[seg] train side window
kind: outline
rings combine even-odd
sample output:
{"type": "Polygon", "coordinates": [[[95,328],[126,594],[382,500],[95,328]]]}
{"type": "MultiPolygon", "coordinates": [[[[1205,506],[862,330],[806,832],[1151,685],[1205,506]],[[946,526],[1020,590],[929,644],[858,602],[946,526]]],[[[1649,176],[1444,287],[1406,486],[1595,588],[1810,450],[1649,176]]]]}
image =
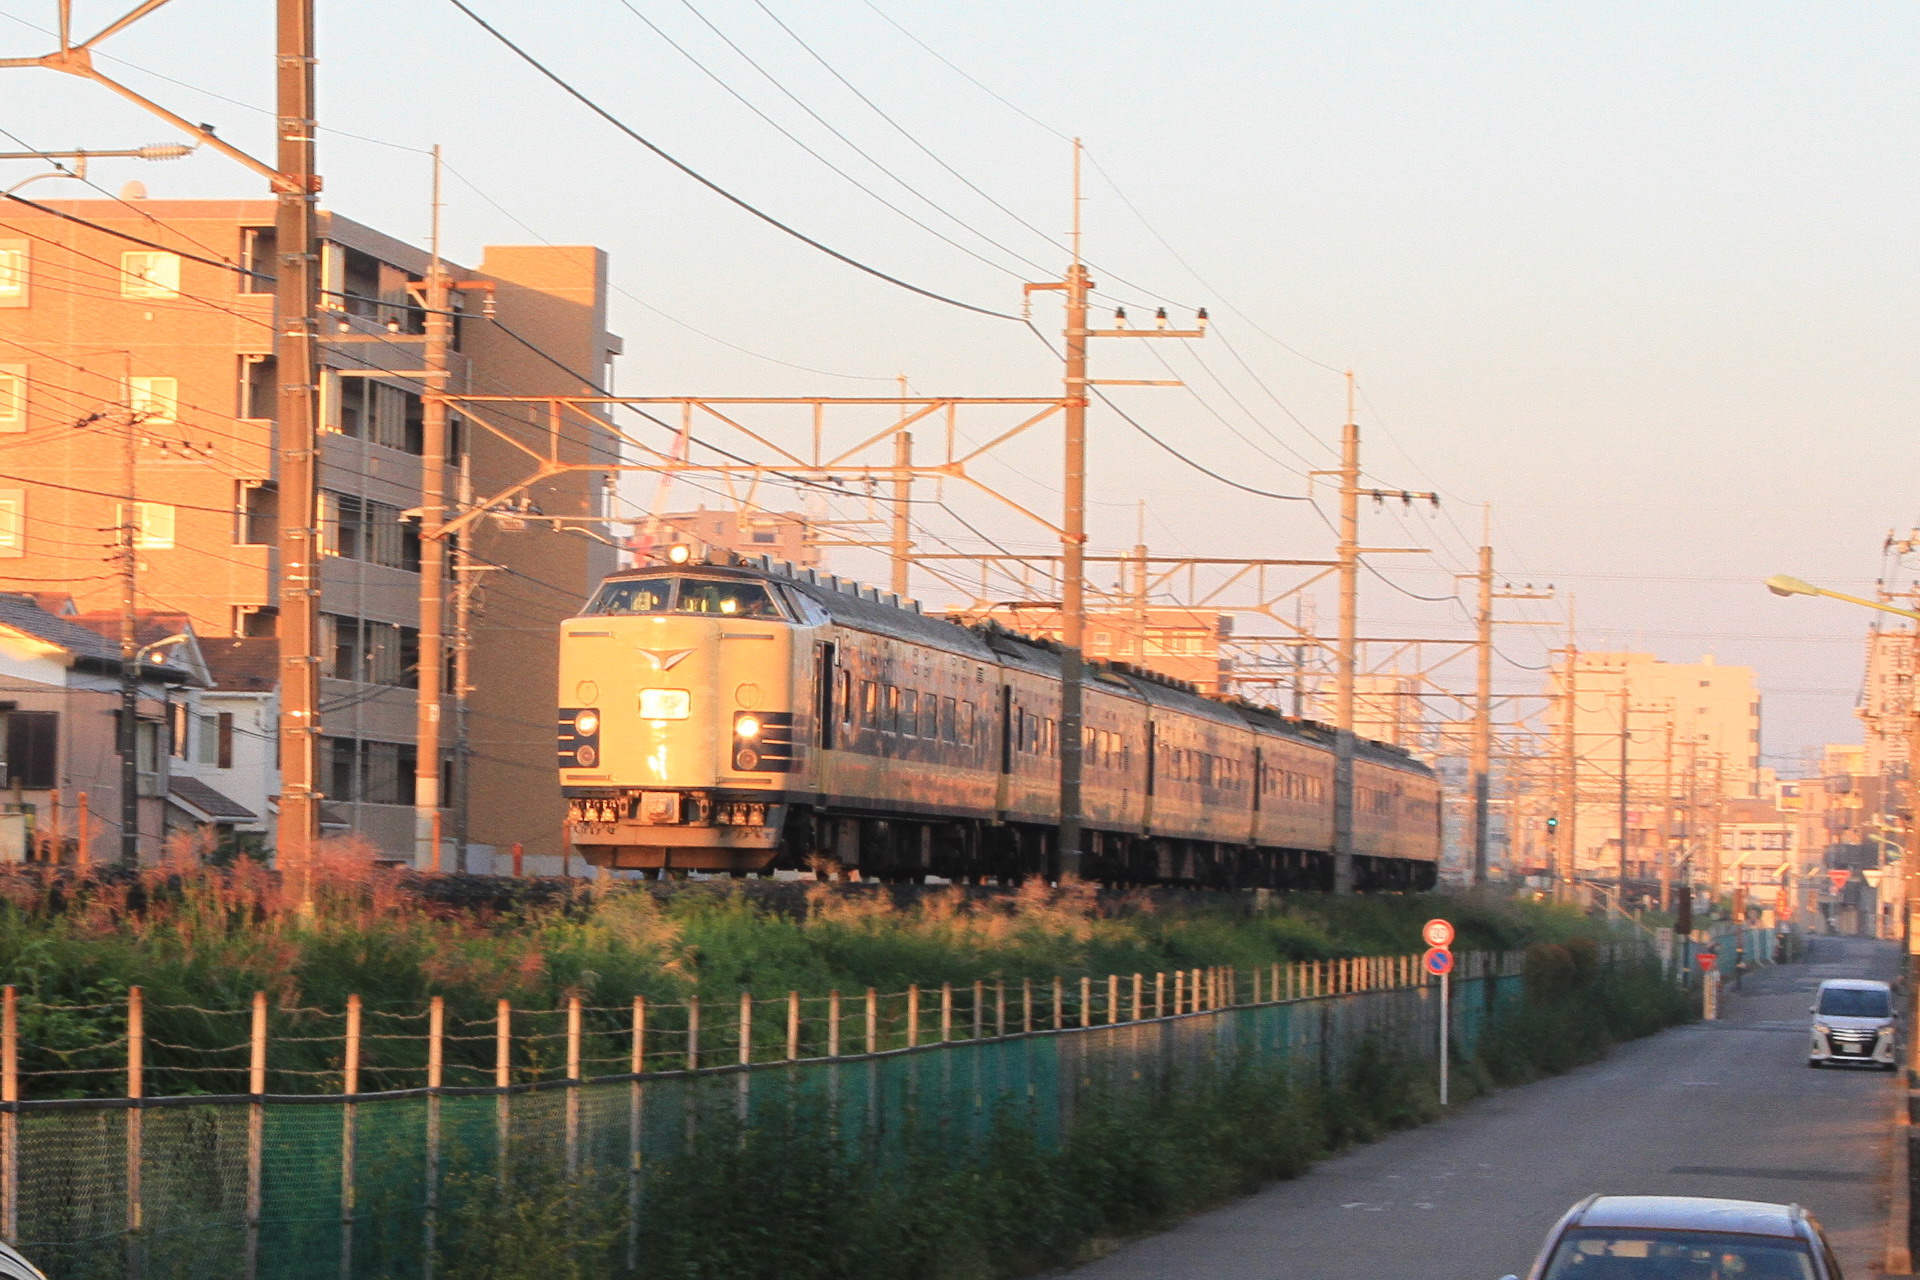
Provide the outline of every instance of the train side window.
{"type": "Polygon", "coordinates": [[[856,708],[853,695],[853,677],[851,671],[841,670],[838,675],[842,722],[851,727],[856,721],[856,708]]]}
{"type": "Polygon", "coordinates": [[[885,684],[885,706],[882,727],[883,732],[894,733],[898,732],[901,692],[897,686],[885,684]]]}
{"type": "Polygon", "coordinates": [[[1058,747],[1057,724],[1055,720],[1049,718],[1044,721],[1043,734],[1043,749],[1045,754],[1049,756],[1057,755],[1058,747]]]}
{"type": "Polygon", "coordinates": [[[864,725],[871,728],[878,728],[878,687],[874,681],[861,681],[861,720],[864,725]]]}
{"type": "Polygon", "coordinates": [[[959,732],[962,743],[969,746],[976,746],[976,706],[971,700],[963,700],[959,705],[959,732]]]}
{"type": "Polygon", "coordinates": [[[943,697],[941,704],[941,715],[942,719],[940,736],[943,741],[952,744],[959,742],[957,727],[957,703],[953,697],[943,697]]]}
{"type": "Polygon", "coordinates": [[[899,695],[899,706],[898,731],[905,736],[917,736],[919,716],[918,707],[918,693],[914,690],[902,690],[899,695]]]}

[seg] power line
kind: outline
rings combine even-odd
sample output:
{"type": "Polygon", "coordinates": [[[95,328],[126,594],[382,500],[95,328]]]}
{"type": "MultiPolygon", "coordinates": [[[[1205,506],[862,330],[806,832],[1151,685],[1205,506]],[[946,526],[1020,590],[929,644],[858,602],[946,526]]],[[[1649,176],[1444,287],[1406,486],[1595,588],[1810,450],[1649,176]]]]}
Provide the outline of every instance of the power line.
{"type": "Polygon", "coordinates": [[[671,155],[558,75],[459,0],[447,0],[510,51],[575,100],[644,148],[725,200],[785,234],[850,267],[912,293],[964,310],[994,318],[1018,321],[1021,317],[968,303],[913,284],[834,249],[751,204],[671,155]]]}

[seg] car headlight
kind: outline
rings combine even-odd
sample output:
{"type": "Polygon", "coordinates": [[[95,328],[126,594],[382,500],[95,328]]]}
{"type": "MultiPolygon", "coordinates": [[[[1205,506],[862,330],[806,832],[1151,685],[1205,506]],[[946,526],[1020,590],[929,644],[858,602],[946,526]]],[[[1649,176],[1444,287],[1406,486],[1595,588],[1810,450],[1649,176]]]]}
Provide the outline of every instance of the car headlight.
{"type": "Polygon", "coordinates": [[[690,712],[690,694],[688,690],[672,689],[645,689],[640,692],[639,707],[641,718],[651,720],[669,720],[688,719],[690,712]]]}
{"type": "Polygon", "coordinates": [[[600,726],[600,718],[598,712],[592,709],[587,709],[579,712],[575,717],[573,722],[575,733],[581,737],[591,737],[596,734],[600,726]]]}
{"type": "Polygon", "coordinates": [[[743,715],[736,718],[734,727],[736,735],[743,739],[750,739],[757,738],[761,731],[761,724],[757,717],[749,715],[743,715]]]}
{"type": "Polygon", "coordinates": [[[1816,1034],[1824,1036],[1830,1034],[1830,1029],[1827,1025],[1815,1023],[1813,1030],[1816,1034]]]}

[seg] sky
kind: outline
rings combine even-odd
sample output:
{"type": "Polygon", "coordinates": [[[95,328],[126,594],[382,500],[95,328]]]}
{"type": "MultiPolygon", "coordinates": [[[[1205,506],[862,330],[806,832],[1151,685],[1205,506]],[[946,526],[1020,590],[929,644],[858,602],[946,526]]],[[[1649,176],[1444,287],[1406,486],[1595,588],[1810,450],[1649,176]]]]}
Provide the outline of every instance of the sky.
{"type": "MultiPolygon", "coordinates": [[[[1364,541],[1435,554],[1379,556],[1362,586],[1363,632],[1461,636],[1466,614],[1451,596],[1490,504],[1498,573],[1558,596],[1508,605],[1496,687],[1532,691],[1573,597],[1582,646],[1754,665],[1764,694],[1767,762],[1788,769],[1821,742],[1854,740],[1865,612],[1838,602],[1770,597],[1758,582],[1779,571],[1858,593],[1884,572],[1883,538],[1920,522],[1911,422],[1916,396],[1917,9],[1894,3],[1210,3],[870,0],[464,0],[470,8],[640,135],[743,200],[856,260],[947,298],[1017,316],[1024,282],[1064,270],[1073,136],[1086,141],[1085,250],[1105,307],[1124,302],[1137,325],[1164,301],[1178,325],[1206,306],[1214,325],[1203,341],[1096,343],[1096,377],[1185,380],[1184,388],[1114,388],[1113,401],[1189,461],[1265,493],[1320,499],[1354,372],[1369,484],[1439,493],[1440,506],[1367,508],[1364,541]]],[[[445,0],[318,0],[321,163],[328,208],[418,243],[428,231],[429,147],[445,148],[448,252],[471,262],[485,243],[596,243],[610,252],[622,392],[652,395],[891,395],[903,374],[916,394],[1055,395],[1060,367],[1028,326],[923,298],[837,262],[726,203],[570,98],[445,0]]],[[[1141,528],[1156,554],[1320,558],[1332,544],[1316,505],[1233,490],[1096,408],[1089,478],[1095,551],[1131,547],[1141,528]]],[[[271,147],[271,28],[257,2],[175,0],[103,46],[102,69],[259,155],[271,147]]],[[[33,68],[0,75],[0,121],[19,149],[124,147],[169,140],[166,126],[86,82],[33,68]]],[[[1051,534],[1018,511],[954,482],[919,497],[922,546],[1043,551],[1051,534]]],[[[110,191],[138,178],[156,199],[261,195],[257,179],[206,152],[175,163],[99,162],[94,179],[110,191]]],[[[1058,433],[1040,428],[978,464],[976,477],[1033,512],[1059,509],[1058,433]]],[[[0,56],[44,53],[54,4],[0,0],[0,56]]],[[[1033,325],[1058,340],[1057,295],[1040,294],[1033,325]]],[[[115,7],[76,0],[76,29],[104,26],[115,7]]],[[[24,193],[73,199],[98,193],[57,180],[24,193]]],[[[858,550],[841,563],[883,581],[884,565],[858,550]]],[[[982,412],[962,436],[982,440],[1003,420],[982,412]]],[[[932,603],[953,594],[924,575],[913,586],[932,603]]],[[[834,500],[826,515],[860,517],[867,504],[834,500]]],[[[719,497],[683,485],[674,505],[719,497]]]]}

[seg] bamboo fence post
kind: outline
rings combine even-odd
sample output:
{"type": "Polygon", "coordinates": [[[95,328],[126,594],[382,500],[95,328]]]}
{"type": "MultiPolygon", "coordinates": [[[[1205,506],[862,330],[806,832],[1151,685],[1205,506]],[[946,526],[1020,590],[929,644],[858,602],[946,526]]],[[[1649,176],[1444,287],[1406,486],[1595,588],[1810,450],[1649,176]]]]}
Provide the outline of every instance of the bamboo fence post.
{"type": "Polygon", "coordinates": [[[582,1012],[580,996],[569,996],[566,1007],[566,1112],[565,1116],[566,1166],[569,1177],[577,1175],[579,1168],[579,1150],[581,1111],[580,1088],[582,1077],[582,1012]]]}
{"type": "Polygon", "coordinates": [[[1175,970],[1174,975],[1174,991],[1173,1012],[1174,1016],[1179,1016],[1182,1011],[1185,975],[1183,970],[1175,970]]]}
{"type": "Polygon", "coordinates": [[[1056,1031],[1064,1028],[1064,1012],[1063,979],[1057,974],[1053,980],[1053,1026],[1056,1031]]]}
{"type": "Polygon", "coordinates": [[[951,982],[943,982],[941,994],[940,1023],[940,1040],[943,1044],[951,1039],[953,1007],[953,994],[951,982]]]}
{"type": "Polygon", "coordinates": [[[1107,981],[1107,1021],[1109,1025],[1115,1025],[1119,1020],[1119,978],[1117,974],[1109,974],[1107,981]]]}
{"type": "Polygon", "coordinates": [[[142,987],[130,986],[127,995],[127,1098],[130,1104],[126,1111],[126,1224],[129,1274],[137,1277],[144,1272],[140,1235],[143,1229],[143,1113],[141,1104],[145,1094],[145,1063],[144,1000],[142,987]]]}
{"type": "Polygon", "coordinates": [[[996,1038],[1003,1038],[1007,1035],[1006,1022],[1006,999],[1005,982],[1003,978],[997,978],[995,986],[995,998],[996,1038]]]}
{"type": "Polygon", "coordinates": [[[973,1029],[972,1038],[977,1041],[983,1038],[984,1032],[984,980],[976,980],[973,985],[972,1016],[973,1029]]]}
{"type": "Polygon", "coordinates": [[[9,1242],[18,1238],[19,1135],[17,1104],[20,1100],[18,1061],[18,1016],[16,987],[7,984],[0,992],[0,1102],[6,1105],[0,1116],[0,1234],[9,1242]]]}
{"type": "Polygon", "coordinates": [[[630,1276],[639,1272],[639,1238],[643,1164],[644,1096],[640,1077],[645,1069],[646,1002],[643,995],[635,995],[632,1002],[630,1052],[629,1125],[629,1155],[627,1225],[627,1270],[630,1276]]]}
{"type": "Polygon", "coordinates": [[[1031,977],[1022,979],[1023,1018],[1022,1023],[1022,1033],[1031,1033],[1033,1029],[1033,994],[1031,977]]]}
{"type": "Polygon", "coordinates": [[[687,1035],[686,1070],[697,1070],[699,1063],[699,1051],[698,1046],[700,1015],[700,1003],[698,995],[690,995],[687,1001],[687,1035]]]}
{"type": "Polygon", "coordinates": [[[787,1057],[789,1061],[797,1060],[800,1055],[801,1003],[799,993],[795,990],[789,992],[787,1018],[787,1057]]]}
{"type": "Polygon", "coordinates": [[[1078,1015],[1079,1026],[1084,1027],[1090,1026],[1092,997],[1090,976],[1084,975],[1080,978],[1079,988],[1078,1015]]]}
{"type": "Polygon", "coordinates": [[[77,809],[76,854],[75,865],[84,872],[91,866],[91,815],[89,795],[86,791],[80,791],[77,797],[77,809]]]}
{"type": "Polygon", "coordinates": [[[737,1022],[739,1044],[738,1061],[741,1066],[750,1065],[752,1058],[752,1025],[753,1003],[751,994],[748,990],[740,992],[737,1022]]]}
{"type": "Polygon", "coordinates": [[[262,1214],[264,1142],[264,1097],[266,1086],[267,1038],[267,1006],[265,993],[257,991],[253,994],[251,1008],[249,1089],[250,1094],[247,1157],[245,1275],[250,1280],[258,1276],[259,1243],[262,1214]]]}
{"type": "Polygon", "coordinates": [[[441,1157],[442,1100],[439,1092],[443,1083],[445,1018],[444,996],[430,997],[428,1014],[427,1111],[423,1272],[431,1280],[434,1271],[437,1248],[437,1219],[441,1157]]]}
{"type": "Polygon", "coordinates": [[[865,1016],[865,1049],[868,1054],[878,1053],[878,1000],[876,988],[869,987],[866,993],[865,1016]]]}
{"type": "Polygon", "coordinates": [[[1251,987],[1251,1003],[1256,1006],[1262,1003],[1261,996],[1261,984],[1262,974],[1259,966],[1251,967],[1249,972],[1251,987]]]}
{"type": "Polygon", "coordinates": [[[1132,1000],[1131,1021],[1136,1022],[1142,1021],[1143,998],[1143,975],[1137,972],[1131,975],[1131,994],[1132,1000]]]}
{"type": "Polygon", "coordinates": [[[835,989],[829,992],[829,1018],[827,1056],[836,1059],[841,1053],[841,1023],[842,1013],[840,992],[835,989]]]}
{"type": "Polygon", "coordinates": [[[1154,1014],[1156,1020],[1165,1016],[1166,976],[1165,971],[1157,971],[1155,975],[1154,1014]]]}
{"type": "Polygon", "coordinates": [[[342,1070],[342,1092],[344,1096],[342,1111],[341,1186],[341,1280],[350,1280],[353,1260],[353,1238],[356,1215],[357,1104],[353,1100],[359,1091],[362,1010],[360,996],[351,993],[347,998],[342,1070]]]}
{"type": "Polygon", "coordinates": [[[908,1048],[917,1047],[920,1016],[920,996],[918,984],[910,984],[907,995],[907,1014],[906,1043],[908,1048]]]}

